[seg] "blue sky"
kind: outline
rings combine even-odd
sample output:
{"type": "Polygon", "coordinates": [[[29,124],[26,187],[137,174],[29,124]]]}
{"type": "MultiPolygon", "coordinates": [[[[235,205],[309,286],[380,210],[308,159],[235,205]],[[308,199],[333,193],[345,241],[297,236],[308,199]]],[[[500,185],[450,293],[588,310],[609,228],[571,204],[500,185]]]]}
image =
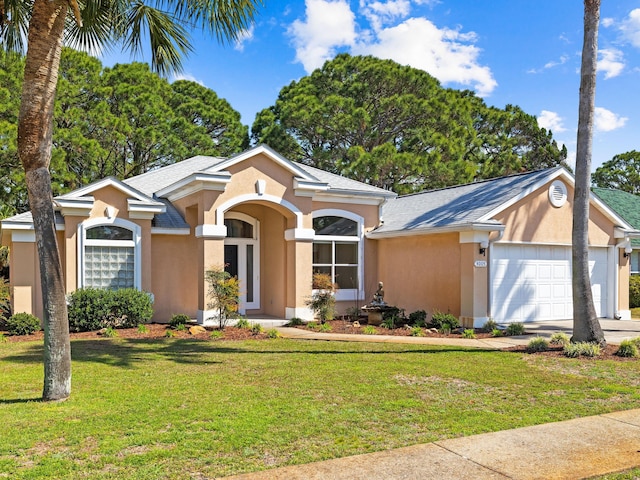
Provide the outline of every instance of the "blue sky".
{"type": "MultiPolygon", "coordinates": [[[[259,11],[254,25],[237,44],[221,45],[197,32],[193,34],[194,51],[184,64],[184,72],[177,77],[196,81],[215,91],[241,113],[243,123],[251,126],[257,112],[274,104],[282,87],[308,74],[338,53],[369,54],[425,70],[447,87],[472,89],[489,104],[502,108],[507,104],[514,104],[537,117],[540,125],[553,131],[555,139],[567,146],[571,162],[575,157],[580,63],[583,29],[583,3],[578,0],[509,1],[505,0],[363,0],[357,1],[339,0],[265,1],[265,5],[259,11]]],[[[592,170],[619,153],[640,148],[640,0],[602,1],[596,105],[596,129],[594,137],[592,170]]],[[[115,53],[102,57],[104,65],[133,60],[115,53]]]]}

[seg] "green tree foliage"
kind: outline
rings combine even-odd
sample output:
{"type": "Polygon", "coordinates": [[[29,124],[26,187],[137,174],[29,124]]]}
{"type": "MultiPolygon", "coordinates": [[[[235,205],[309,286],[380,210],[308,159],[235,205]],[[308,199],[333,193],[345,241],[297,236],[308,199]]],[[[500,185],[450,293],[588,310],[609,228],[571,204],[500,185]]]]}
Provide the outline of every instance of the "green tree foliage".
{"type": "MultiPolygon", "coordinates": [[[[105,69],[99,59],[66,47],[62,53],[55,106],[52,158],[50,168],[54,195],[60,195],[107,176],[114,176],[121,179],[197,155],[227,156],[247,148],[249,143],[248,128],[241,123],[240,114],[214,92],[194,82],[182,80],[169,84],[167,80],[150,71],[148,65],[143,63],[121,64],[105,69]]],[[[28,204],[24,176],[17,154],[17,120],[24,62],[20,55],[1,53],[0,60],[4,68],[0,69],[0,173],[5,180],[0,191],[0,203],[10,206],[16,213],[28,210],[28,204]]]]}
{"type": "Polygon", "coordinates": [[[634,150],[616,155],[610,160],[606,162],[601,166],[597,168],[591,179],[593,184],[598,187],[617,189],[625,191],[634,194],[640,194],[640,152],[634,150]]]}
{"type": "Polygon", "coordinates": [[[266,143],[289,158],[401,193],[439,187],[556,165],[566,159],[566,150],[559,148],[550,133],[538,127],[536,119],[514,106],[508,106],[503,110],[487,107],[483,101],[470,92],[442,88],[438,81],[424,71],[400,65],[390,60],[341,54],[310,75],[283,88],[274,106],[259,112],[252,127],[252,140],[256,143],[266,143]]]}

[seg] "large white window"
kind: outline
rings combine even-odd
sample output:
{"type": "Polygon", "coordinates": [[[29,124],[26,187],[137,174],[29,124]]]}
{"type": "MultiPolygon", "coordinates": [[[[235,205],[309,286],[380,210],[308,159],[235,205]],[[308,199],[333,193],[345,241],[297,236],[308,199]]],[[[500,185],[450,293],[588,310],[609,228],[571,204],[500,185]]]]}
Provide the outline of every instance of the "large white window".
{"type": "Polygon", "coordinates": [[[95,219],[79,225],[79,287],[89,287],[110,289],[135,288],[141,289],[140,260],[139,246],[140,242],[140,230],[139,226],[131,222],[115,219],[95,219]]]}
{"type": "Polygon", "coordinates": [[[362,237],[362,222],[360,218],[348,212],[332,211],[319,211],[314,214],[313,223],[315,234],[313,245],[313,273],[328,273],[339,288],[335,298],[339,300],[354,300],[362,297],[362,237]]]}
{"type": "Polygon", "coordinates": [[[635,249],[630,253],[630,257],[631,273],[634,274],[640,274],[640,250],[636,249],[635,249]]]}

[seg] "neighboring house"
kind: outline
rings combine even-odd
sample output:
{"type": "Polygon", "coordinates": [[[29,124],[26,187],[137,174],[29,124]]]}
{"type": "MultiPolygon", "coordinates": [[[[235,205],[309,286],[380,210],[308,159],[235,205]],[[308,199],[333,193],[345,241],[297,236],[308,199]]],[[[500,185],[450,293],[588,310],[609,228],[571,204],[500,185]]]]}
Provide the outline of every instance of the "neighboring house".
{"type": "MultiPolygon", "coordinates": [[[[633,227],[640,230],[640,196],[629,193],[621,190],[600,188],[592,188],[593,192],[606,204],[615,212],[633,227]]],[[[637,275],[640,274],[640,239],[636,238],[632,238],[626,252],[629,258],[630,264],[631,274],[637,275]]]]}
{"type": "MultiPolygon", "coordinates": [[[[489,317],[501,322],[572,318],[571,279],[571,207],[573,177],[561,167],[401,197],[393,193],[285,159],[269,148],[261,145],[228,159],[199,156],[122,181],[109,177],[54,199],[58,237],[67,291],[88,286],[110,288],[135,287],[154,294],[154,321],[167,322],[174,313],[185,313],[205,324],[214,315],[208,306],[205,270],[224,266],[241,281],[240,312],[248,315],[313,319],[306,303],[310,296],[313,271],[328,272],[340,287],[336,295],[340,311],[368,303],[380,280],[384,282],[385,302],[407,310],[448,311],[461,318],[465,325],[481,326],[489,317]]],[[[628,318],[628,260],[623,254],[625,243],[640,233],[595,196],[591,200],[590,237],[593,292],[599,316],[628,318]]],[[[2,244],[11,246],[11,289],[13,310],[43,315],[33,225],[30,212],[2,220],[2,244]]]]}

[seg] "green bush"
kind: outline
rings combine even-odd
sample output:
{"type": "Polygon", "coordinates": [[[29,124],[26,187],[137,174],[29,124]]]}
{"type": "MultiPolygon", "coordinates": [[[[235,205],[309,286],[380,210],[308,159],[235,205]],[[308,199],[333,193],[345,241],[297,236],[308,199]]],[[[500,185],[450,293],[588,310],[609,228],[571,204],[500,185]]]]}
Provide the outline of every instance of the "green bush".
{"type": "Polygon", "coordinates": [[[152,299],[148,293],[134,289],[111,290],[91,288],[83,288],[77,290],[69,295],[68,313],[70,330],[75,332],[99,330],[103,328],[112,327],[133,328],[140,324],[149,322],[153,314],[152,299]]]}
{"type": "Polygon", "coordinates": [[[304,324],[304,321],[300,318],[296,317],[292,317],[289,321],[287,325],[288,326],[300,326],[304,324]]]}
{"type": "Polygon", "coordinates": [[[180,325],[185,325],[191,321],[191,319],[188,315],[184,314],[174,314],[171,318],[169,322],[169,326],[174,329],[180,325]]]}
{"type": "Polygon", "coordinates": [[[40,320],[32,314],[21,312],[23,313],[17,313],[13,315],[6,320],[6,326],[9,334],[18,336],[23,335],[29,335],[41,329],[40,320]]]}
{"type": "Polygon", "coordinates": [[[262,333],[264,330],[263,326],[261,324],[257,323],[256,323],[252,325],[251,324],[250,330],[252,333],[252,334],[256,335],[262,333]]]}
{"type": "Polygon", "coordinates": [[[507,327],[505,333],[509,336],[516,336],[525,334],[525,327],[523,323],[519,322],[513,322],[515,323],[510,323],[507,327]]]}
{"type": "Polygon", "coordinates": [[[629,304],[630,308],[635,308],[640,307],[640,275],[630,275],[629,292],[629,304]]]}
{"type": "Polygon", "coordinates": [[[504,332],[498,328],[494,328],[491,332],[492,337],[500,337],[504,336],[504,332]]]}
{"type": "Polygon", "coordinates": [[[631,357],[635,358],[639,356],[639,350],[637,344],[632,340],[623,340],[620,344],[618,349],[616,355],[623,357],[631,357]]]}
{"type": "Polygon", "coordinates": [[[427,312],[424,310],[417,310],[409,314],[409,321],[410,325],[417,327],[425,327],[426,325],[427,312]]]}
{"type": "Polygon", "coordinates": [[[363,328],[363,334],[369,335],[373,335],[377,334],[377,331],[375,327],[371,325],[368,325],[363,328]]]}
{"type": "Polygon", "coordinates": [[[219,339],[223,337],[224,336],[224,332],[221,330],[212,330],[209,335],[211,339],[219,339]]]}
{"type": "Polygon", "coordinates": [[[318,331],[324,333],[328,333],[332,331],[332,328],[330,324],[326,323],[322,324],[320,324],[318,328],[318,331]]]}
{"type": "Polygon", "coordinates": [[[482,330],[486,333],[490,333],[494,330],[498,328],[498,324],[492,319],[488,319],[482,327],[482,330]]]}
{"type": "Polygon", "coordinates": [[[529,341],[526,347],[527,351],[532,353],[537,352],[547,351],[549,347],[549,342],[545,339],[541,337],[536,337],[529,341]]]}
{"type": "Polygon", "coordinates": [[[469,339],[475,339],[476,337],[476,335],[474,329],[465,329],[462,334],[462,338],[469,339]]]}
{"type": "Polygon", "coordinates": [[[113,338],[118,336],[118,332],[117,331],[114,327],[110,326],[104,330],[104,336],[109,338],[113,338]]]}
{"type": "Polygon", "coordinates": [[[563,351],[564,355],[571,358],[575,358],[580,356],[593,357],[600,355],[601,351],[600,345],[596,343],[586,342],[579,342],[575,343],[572,343],[565,345],[563,351]]]}
{"type": "Polygon", "coordinates": [[[425,336],[425,334],[421,326],[415,326],[411,328],[411,336],[417,337],[421,337],[425,336]]]}
{"type": "Polygon", "coordinates": [[[274,329],[269,329],[267,332],[267,337],[271,339],[276,339],[281,337],[281,336],[278,330],[274,329]]]}
{"type": "Polygon", "coordinates": [[[566,333],[562,332],[557,332],[552,335],[550,339],[550,344],[555,345],[560,345],[564,346],[570,343],[570,338],[566,333]]]}
{"type": "Polygon", "coordinates": [[[248,329],[250,328],[250,324],[248,320],[246,318],[242,317],[236,321],[235,327],[238,328],[244,329],[248,329]]]}
{"type": "Polygon", "coordinates": [[[145,334],[149,332],[149,331],[148,327],[144,324],[139,324],[137,327],[137,329],[138,333],[143,334],[145,334]]]}
{"type": "Polygon", "coordinates": [[[431,328],[435,328],[440,331],[450,331],[460,326],[458,318],[453,315],[449,313],[445,313],[435,310],[432,316],[432,319],[429,325],[431,328]]]}
{"type": "Polygon", "coordinates": [[[391,316],[389,317],[384,319],[380,324],[381,327],[387,329],[391,330],[396,328],[395,317],[391,316]]]}

